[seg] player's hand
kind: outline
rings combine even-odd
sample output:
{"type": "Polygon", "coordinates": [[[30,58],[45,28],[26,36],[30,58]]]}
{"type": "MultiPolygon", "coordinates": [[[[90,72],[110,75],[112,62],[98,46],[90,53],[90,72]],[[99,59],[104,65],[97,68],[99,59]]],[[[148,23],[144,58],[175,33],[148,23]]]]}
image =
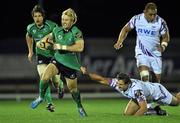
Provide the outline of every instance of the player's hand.
{"type": "Polygon", "coordinates": [[[32,63],[32,59],[33,53],[29,53],[28,55],[28,59],[30,63],[32,63]]]}
{"type": "Polygon", "coordinates": [[[36,44],[36,47],[40,48],[42,50],[46,50],[45,47],[46,43],[45,45],[45,42],[38,41],[36,44]]]}
{"type": "Polygon", "coordinates": [[[81,72],[84,74],[88,74],[87,68],[85,67],[80,67],[81,72]]]}
{"type": "Polygon", "coordinates": [[[117,50],[118,50],[123,47],[123,44],[118,42],[114,44],[114,48],[117,50]]]}

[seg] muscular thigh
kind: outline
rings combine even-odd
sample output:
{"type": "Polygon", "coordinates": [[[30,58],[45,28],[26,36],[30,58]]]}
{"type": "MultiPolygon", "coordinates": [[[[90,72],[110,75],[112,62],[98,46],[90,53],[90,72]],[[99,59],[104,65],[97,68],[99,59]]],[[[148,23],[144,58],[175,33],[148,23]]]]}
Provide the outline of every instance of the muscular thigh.
{"type": "Polygon", "coordinates": [[[73,79],[65,78],[67,83],[67,86],[70,91],[76,90],[77,88],[77,78],[73,79]]]}
{"type": "Polygon", "coordinates": [[[60,75],[54,75],[52,78],[53,82],[54,82],[58,83],[60,80],[60,75]]]}
{"type": "Polygon", "coordinates": [[[37,66],[37,70],[40,77],[41,78],[44,71],[45,71],[47,64],[38,64],[37,66]]]}
{"type": "Polygon", "coordinates": [[[49,63],[45,70],[43,74],[42,79],[46,81],[47,80],[51,79],[53,76],[58,74],[58,70],[54,64],[50,63],[50,65],[49,63]]]}

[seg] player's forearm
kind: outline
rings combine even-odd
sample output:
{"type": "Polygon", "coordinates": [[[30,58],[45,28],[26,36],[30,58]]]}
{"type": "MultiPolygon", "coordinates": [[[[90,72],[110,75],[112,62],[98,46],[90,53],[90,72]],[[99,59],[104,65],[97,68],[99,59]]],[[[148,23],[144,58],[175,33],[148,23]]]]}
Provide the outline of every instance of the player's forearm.
{"type": "Polygon", "coordinates": [[[125,30],[123,28],[119,35],[118,39],[118,43],[121,44],[122,44],[125,39],[126,39],[128,32],[125,30]]]}
{"type": "Polygon", "coordinates": [[[102,79],[102,77],[96,74],[90,73],[88,74],[91,79],[95,81],[101,81],[102,79]]]}
{"type": "Polygon", "coordinates": [[[82,44],[74,44],[76,45],[67,46],[67,51],[78,52],[82,52],[84,48],[84,43],[82,44]]]}
{"type": "Polygon", "coordinates": [[[131,32],[131,29],[128,25],[127,23],[122,29],[119,35],[118,39],[118,43],[121,44],[122,44],[124,40],[125,40],[129,32],[130,30],[131,32]]]}
{"type": "Polygon", "coordinates": [[[102,84],[108,85],[109,83],[108,78],[103,77],[99,75],[91,73],[88,74],[91,79],[98,82],[102,84]]]}
{"type": "Polygon", "coordinates": [[[74,52],[82,52],[84,49],[84,41],[83,40],[79,40],[81,41],[77,41],[75,44],[68,46],[69,45],[65,45],[55,44],[54,47],[55,50],[62,50],[74,52]]]}
{"type": "Polygon", "coordinates": [[[163,49],[164,52],[167,47],[170,40],[170,37],[168,31],[162,38],[161,42],[161,46],[163,49]]]}
{"type": "Polygon", "coordinates": [[[29,53],[33,53],[33,40],[28,36],[26,36],[26,41],[28,48],[29,53]]]}

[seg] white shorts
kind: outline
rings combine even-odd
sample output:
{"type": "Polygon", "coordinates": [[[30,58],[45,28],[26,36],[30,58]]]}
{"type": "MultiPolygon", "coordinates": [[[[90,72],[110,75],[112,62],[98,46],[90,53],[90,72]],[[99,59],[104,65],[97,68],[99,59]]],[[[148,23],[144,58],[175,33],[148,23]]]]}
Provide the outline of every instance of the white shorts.
{"type": "Polygon", "coordinates": [[[158,91],[158,93],[157,93],[159,97],[159,100],[156,102],[160,104],[169,105],[171,103],[173,96],[172,95],[163,85],[159,84],[157,85],[159,85],[159,89],[157,89],[158,91]]]}
{"type": "Polygon", "coordinates": [[[162,70],[162,61],[161,57],[157,57],[147,56],[148,55],[140,54],[142,55],[138,55],[136,56],[137,66],[138,67],[143,65],[149,67],[150,71],[154,72],[156,74],[161,74],[162,70]]]}

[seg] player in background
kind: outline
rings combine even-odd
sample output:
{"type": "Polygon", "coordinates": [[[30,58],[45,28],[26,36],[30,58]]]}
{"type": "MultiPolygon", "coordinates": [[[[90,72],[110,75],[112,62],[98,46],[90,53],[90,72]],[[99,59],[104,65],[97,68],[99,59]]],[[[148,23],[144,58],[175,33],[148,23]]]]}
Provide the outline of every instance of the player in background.
{"type": "MultiPolygon", "coordinates": [[[[57,24],[49,20],[45,20],[45,13],[42,7],[38,5],[35,5],[31,13],[34,21],[33,23],[28,25],[27,27],[26,40],[28,48],[29,53],[28,54],[28,60],[32,63],[33,52],[34,50],[33,46],[35,46],[35,51],[37,60],[37,69],[40,79],[42,78],[42,75],[45,70],[46,67],[50,62],[54,54],[54,51],[52,50],[46,50],[41,48],[37,46],[38,42],[39,42],[44,38],[46,38],[49,33],[51,33],[53,29],[57,26],[57,24]],[[35,42],[35,45],[34,44],[35,42]]],[[[56,75],[52,77],[52,81],[54,82],[56,89],[57,87],[59,97],[62,98],[63,96],[64,91],[63,87],[63,83],[60,79],[60,75],[56,75]]],[[[54,106],[52,102],[50,90],[49,84],[48,87],[46,91],[45,98],[46,99],[48,103],[47,107],[46,107],[49,111],[54,112],[54,106]]]]}
{"type": "MultiPolygon", "coordinates": [[[[117,41],[114,46],[114,48],[118,50],[119,49],[123,46],[123,42],[126,38],[128,34],[131,30],[135,28],[137,37],[136,36],[136,41],[135,54],[138,70],[142,81],[149,81],[150,75],[151,72],[153,74],[155,78],[152,78],[153,81],[160,82],[161,78],[162,68],[162,57],[161,59],[162,54],[166,49],[170,40],[169,32],[168,27],[164,19],[157,15],[157,7],[155,3],[147,3],[143,12],[143,13],[133,16],[130,20],[122,29],[120,33],[117,41]]],[[[148,108],[152,108],[151,104],[149,104],[148,108]]]]}
{"type": "Polygon", "coordinates": [[[157,83],[148,82],[144,82],[140,80],[131,78],[126,74],[122,73],[116,74],[118,75],[114,78],[109,78],[98,75],[94,73],[88,73],[86,69],[87,68],[81,67],[81,69],[85,75],[86,73],[90,78],[91,79],[105,85],[107,85],[113,88],[124,96],[130,99],[130,100],[127,105],[124,112],[124,115],[130,115],[139,116],[147,114],[149,115],[153,114],[162,115],[167,115],[166,112],[161,112],[161,110],[158,105],[156,108],[155,106],[155,112],[148,112],[147,105],[148,102],[153,102],[164,105],[174,106],[178,106],[180,103],[180,92],[175,95],[177,96],[173,96],[164,86],[157,82],[157,83]]]}
{"type": "Polygon", "coordinates": [[[81,69],[81,64],[79,56],[80,54],[84,49],[84,41],[82,33],[74,24],[75,24],[77,20],[77,16],[74,10],[70,8],[62,12],[61,19],[61,24],[62,26],[57,27],[53,29],[52,35],[50,35],[49,40],[53,40],[54,44],[54,50],[56,51],[54,57],[55,58],[51,60],[51,62],[46,68],[40,81],[40,85],[39,96],[37,99],[32,102],[32,107],[37,107],[44,99],[45,91],[48,85],[49,79],[53,76],[57,74],[63,75],[64,76],[69,90],[72,95],[73,98],[77,105],[78,113],[79,111],[80,116],[84,117],[87,116],[87,115],[82,105],[81,100],[80,93],[77,87],[77,72],[82,70],[81,69]]]}

